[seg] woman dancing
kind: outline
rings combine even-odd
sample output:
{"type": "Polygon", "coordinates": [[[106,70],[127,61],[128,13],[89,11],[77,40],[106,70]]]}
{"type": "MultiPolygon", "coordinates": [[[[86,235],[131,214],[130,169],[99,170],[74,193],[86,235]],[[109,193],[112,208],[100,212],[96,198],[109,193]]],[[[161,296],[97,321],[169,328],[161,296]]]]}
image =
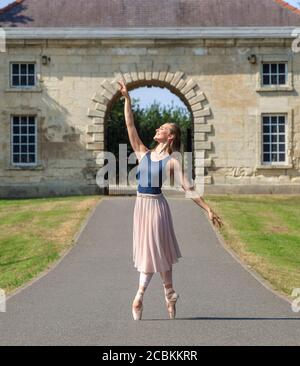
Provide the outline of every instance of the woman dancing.
{"type": "MultiPolygon", "coordinates": [[[[182,255],[175,235],[171,213],[168,203],[161,190],[162,183],[166,178],[166,169],[170,170],[170,174],[178,178],[184,191],[192,192],[193,188],[189,188],[189,182],[181,171],[180,164],[171,154],[180,149],[181,130],[175,123],[165,123],[158,128],[154,137],[157,144],[151,151],[141,142],[135,127],[131,106],[131,102],[127,87],[123,80],[119,80],[120,90],[125,99],[124,111],[126,124],[131,145],[139,161],[137,177],[139,182],[138,186],[133,218],[133,257],[134,265],[140,273],[139,286],[132,305],[132,312],[134,320],[141,320],[143,308],[143,296],[154,273],[159,272],[163,282],[166,304],[170,319],[174,319],[176,314],[176,303],[179,297],[173,288],[172,273],[172,266],[182,255]]],[[[214,225],[223,225],[220,217],[198,196],[192,199],[202,208],[206,210],[214,225]]]]}

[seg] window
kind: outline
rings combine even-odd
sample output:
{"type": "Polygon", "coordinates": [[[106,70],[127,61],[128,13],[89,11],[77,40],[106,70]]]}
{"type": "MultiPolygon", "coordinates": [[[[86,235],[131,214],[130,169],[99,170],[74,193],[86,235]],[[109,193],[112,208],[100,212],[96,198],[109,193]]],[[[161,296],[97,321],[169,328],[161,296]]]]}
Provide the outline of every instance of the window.
{"type": "Polygon", "coordinates": [[[35,63],[11,63],[11,87],[32,87],[36,85],[36,70],[35,63]]]}
{"type": "Polygon", "coordinates": [[[32,165],[36,164],[36,140],[37,135],[36,122],[36,116],[12,116],[11,121],[11,130],[12,164],[17,165],[32,165]]]}
{"type": "Polygon", "coordinates": [[[286,85],[287,83],[287,63],[279,62],[273,62],[271,63],[262,63],[262,83],[264,86],[271,85],[286,85]]]}
{"type": "Polygon", "coordinates": [[[286,161],[286,115],[262,115],[262,141],[263,147],[262,151],[263,163],[265,164],[280,163],[284,164],[286,161]]]}
{"type": "Polygon", "coordinates": [[[256,92],[263,92],[271,93],[279,91],[285,91],[287,92],[294,91],[294,80],[293,71],[294,59],[295,55],[291,52],[292,53],[268,54],[257,54],[257,61],[258,59],[256,70],[256,92]]]}

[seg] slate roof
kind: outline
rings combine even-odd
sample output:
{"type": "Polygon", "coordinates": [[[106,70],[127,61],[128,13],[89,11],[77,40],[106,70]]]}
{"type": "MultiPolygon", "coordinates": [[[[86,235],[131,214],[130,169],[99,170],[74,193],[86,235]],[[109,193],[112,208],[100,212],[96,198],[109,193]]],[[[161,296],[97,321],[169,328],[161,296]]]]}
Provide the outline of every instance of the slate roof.
{"type": "Polygon", "coordinates": [[[13,4],[8,6],[0,11],[0,26],[5,27],[202,27],[269,26],[273,27],[300,26],[300,11],[290,6],[283,0],[18,0],[13,4]]]}

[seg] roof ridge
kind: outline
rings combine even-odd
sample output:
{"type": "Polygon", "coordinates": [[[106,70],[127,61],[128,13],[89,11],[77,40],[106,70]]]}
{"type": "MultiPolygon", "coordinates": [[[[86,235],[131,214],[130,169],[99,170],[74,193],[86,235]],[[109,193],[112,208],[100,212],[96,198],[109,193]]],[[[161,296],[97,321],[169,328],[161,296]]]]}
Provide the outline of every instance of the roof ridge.
{"type": "Polygon", "coordinates": [[[296,13],[299,15],[300,15],[300,9],[288,3],[287,1],[283,0],[274,0],[274,2],[275,2],[282,6],[283,7],[296,13]]]}
{"type": "Polygon", "coordinates": [[[14,2],[9,4],[4,7],[5,8],[0,9],[0,14],[4,14],[6,12],[10,10],[17,5],[21,4],[24,0],[15,0],[14,2]]]}

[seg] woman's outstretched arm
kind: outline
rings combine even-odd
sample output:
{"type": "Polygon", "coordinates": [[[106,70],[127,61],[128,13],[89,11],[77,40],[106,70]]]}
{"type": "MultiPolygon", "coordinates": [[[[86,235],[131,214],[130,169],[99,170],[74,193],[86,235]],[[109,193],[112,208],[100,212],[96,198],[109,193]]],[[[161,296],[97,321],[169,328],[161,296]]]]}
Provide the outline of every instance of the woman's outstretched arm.
{"type": "Polygon", "coordinates": [[[122,80],[118,82],[120,86],[120,91],[124,97],[125,99],[124,111],[126,124],[130,143],[138,159],[148,150],[139,137],[134,123],[134,119],[132,111],[131,100],[126,86],[123,80],[122,80]]]}
{"type": "Polygon", "coordinates": [[[171,164],[171,169],[174,173],[174,175],[175,183],[179,182],[179,183],[184,190],[193,201],[203,209],[207,211],[209,217],[214,225],[218,224],[220,228],[223,224],[221,218],[212,210],[197,191],[196,192],[195,186],[191,186],[188,179],[187,179],[185,175],[182,171],[181,166],[178,160],[174,158],[170,160],[171,164]]]}

